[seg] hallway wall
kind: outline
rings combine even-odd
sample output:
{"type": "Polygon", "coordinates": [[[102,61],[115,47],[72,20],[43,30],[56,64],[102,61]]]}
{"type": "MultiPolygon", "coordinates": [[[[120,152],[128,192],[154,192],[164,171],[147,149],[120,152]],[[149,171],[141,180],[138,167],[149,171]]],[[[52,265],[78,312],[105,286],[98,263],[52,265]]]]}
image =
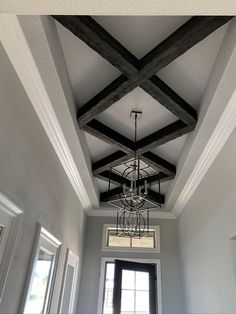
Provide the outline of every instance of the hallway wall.
{"type": "Polygon", "coordinates": [[[82,269],[81,283],[81,287],[79,295],[78,309],[80,314],[86,314],[97,313],[98,298],[101,261],[101,257],[116,257],[160,259],[161,260],[162,282],[162,297],[163,313],[184,313],[185,311],[179,259],[178,244],[177,227],[176,220],[160,220],[154,219],[151,221],[151,225],[160,225],[161,254],[154,253],[146,253],[102,252],[102,242],[103,224],[115,224],[115,217],[88,217],[86,231],[84,251],[84,257],[82,269]]]}
{"type": "Polygon", "coordinates": [[[79,201],[51,144],[4,50],[0,43],[0,105],[1,109],[0,120],[0,191],[19,206],[24,212],[22,225],[20,229],[14,254],[0,308],[0,313],[8,314],[18,313],[33,246],[36,233],[37,223],[41,223],[44,227],[62,242],[52,304],[52,314],[57,312],[59,296],[66,251],[67,246],[82,259],[83,240],[85,221],[85,216],[81,207],[79,201]]]}
{"type": "Polygon", "coordinates": [[[184,281],[186,296],[187,313],[236,313],[236,223],[236,168],[235,164],[236,158],[236,131],[234,131],[211,167],[193,196],[182,213],[178,221],[180,240],[180,248],[182,264],[184,272],[184,281]]]}

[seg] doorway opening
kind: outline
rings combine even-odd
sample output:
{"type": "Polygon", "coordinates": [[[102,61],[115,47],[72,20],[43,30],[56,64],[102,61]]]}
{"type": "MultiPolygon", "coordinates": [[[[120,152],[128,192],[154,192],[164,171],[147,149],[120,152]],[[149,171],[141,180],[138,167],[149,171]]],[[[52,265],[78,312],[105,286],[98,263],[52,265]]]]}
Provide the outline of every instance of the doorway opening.
{"type": "Polygon", "coordinates": [[[98,313],[107,314],[162,314],[161,286],[160,260],[155,260],[127,259],[103,258],[101,267],[99,296],[98,309],[98,313]]]}

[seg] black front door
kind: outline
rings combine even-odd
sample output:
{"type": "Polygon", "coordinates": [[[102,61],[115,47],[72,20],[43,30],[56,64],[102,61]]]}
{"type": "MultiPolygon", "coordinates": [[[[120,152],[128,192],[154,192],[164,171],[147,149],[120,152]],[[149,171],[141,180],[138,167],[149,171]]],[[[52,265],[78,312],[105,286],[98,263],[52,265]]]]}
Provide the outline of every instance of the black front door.
{"type": "Polygon", "coordinates": [[[115,274],[114,279],[113,302],[113,314],[157,314],[156,294],[156,267],[154,264],[140,263],[133,262],[120,260],[115,260],[115,274]]]}

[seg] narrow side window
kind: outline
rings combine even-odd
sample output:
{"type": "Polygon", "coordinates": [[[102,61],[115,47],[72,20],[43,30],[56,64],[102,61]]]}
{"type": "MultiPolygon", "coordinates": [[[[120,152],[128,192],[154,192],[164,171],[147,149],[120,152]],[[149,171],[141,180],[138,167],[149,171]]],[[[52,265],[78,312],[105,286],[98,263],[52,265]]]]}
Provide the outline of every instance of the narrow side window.
{"type": "Polygon", "coordinates": [[[39,227],[35,243],[35,245],[31,263],[30,272],[28,278],[27,291],[24,300],[23,309],[23,313],[31,314],[35,314],[48,313],[50,310],[50,305],[52,296],[53,286],[55,276],[59,250],[61,243],[45,229],[41,227],[39,227]]]}

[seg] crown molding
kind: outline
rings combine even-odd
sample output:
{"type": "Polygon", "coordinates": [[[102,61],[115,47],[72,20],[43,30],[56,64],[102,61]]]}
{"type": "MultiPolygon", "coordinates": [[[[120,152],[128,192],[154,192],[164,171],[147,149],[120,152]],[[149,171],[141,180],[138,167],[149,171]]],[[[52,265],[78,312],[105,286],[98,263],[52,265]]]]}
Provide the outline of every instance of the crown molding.
{"type": "Polygon", "coordinates": [[[17,1],[1,0],[0,5],[0,12],[4,13],[23,14],[27,15],[38,14],[45,15],[49,14],[74,15],[151,15],[149,16],[158,15],[189,15],[187,16],[196,15],[236,15],[236,5],[235,0],[227,0],[223,1],[211,0],[199,0],[195,1],[183,0],[167,0],[163,1],[149,0],[150,1],[142,0],[135,0],[131,1],[123,0],[116,1],[106,0],[101,0],[97,1],[91,0],[72,0],[62,1],[54,0],[46,1],[24,0],[17,1]]]}
{"type": "Polygon", "coordinates": [[[170,211],[178,217],[181,213],[207,172],[234,129],[236,125],[236,88],[235,84],[236,62],[236,45],[235,41],[236,35],[236,20],[233,18],[229,25],[224,38],[206,89],[202,100],[197,127],[187,140],[185,147],[185,151],[183,152],[179,161],[178,174],[172,185],[167,197],[166,209],[170,211]]]}
{"type": "MultiPolygon", "coordinates": [[[[92,197],[85,187],[86,185],[81,176],[70,148],[63,132],[61,121],[58,120],[56,113],[43,80],[37,64],[28,43],[18,17],[14,15],[2,15],[0,18],[0,38],[3,45],[29,98],[44,128],[49,139],[52,144],[69,179],[79,199],[82,206],[86,211],[98,204],[98,201],[92,201],[92,197]]],[[[81,153],[79,157],[81,159],[85,157],[81,153]]],[[[64,105],[68,108],[68,103],[64,105]]],[[[38,26],[42,28],[40,24],[41,20],[38,26]]],[[[83,160],[84,164],[87,162],[83,160]]],[[[92,178],[88,178],[92,181],[92,178]]]]}
{"type": "Polygon", "coordinates": [[[215,129],[207,144],[203,150],[198,160],[181,193],[179,197],[172,210],[173,213],[177,216],[179,216],[183,209],[194,193],[197,188],[199,184],[214,161],[221,149],[224,145],[234,129],[236,125],[236,92],[235,92],[226,108],[215,129]]]}

